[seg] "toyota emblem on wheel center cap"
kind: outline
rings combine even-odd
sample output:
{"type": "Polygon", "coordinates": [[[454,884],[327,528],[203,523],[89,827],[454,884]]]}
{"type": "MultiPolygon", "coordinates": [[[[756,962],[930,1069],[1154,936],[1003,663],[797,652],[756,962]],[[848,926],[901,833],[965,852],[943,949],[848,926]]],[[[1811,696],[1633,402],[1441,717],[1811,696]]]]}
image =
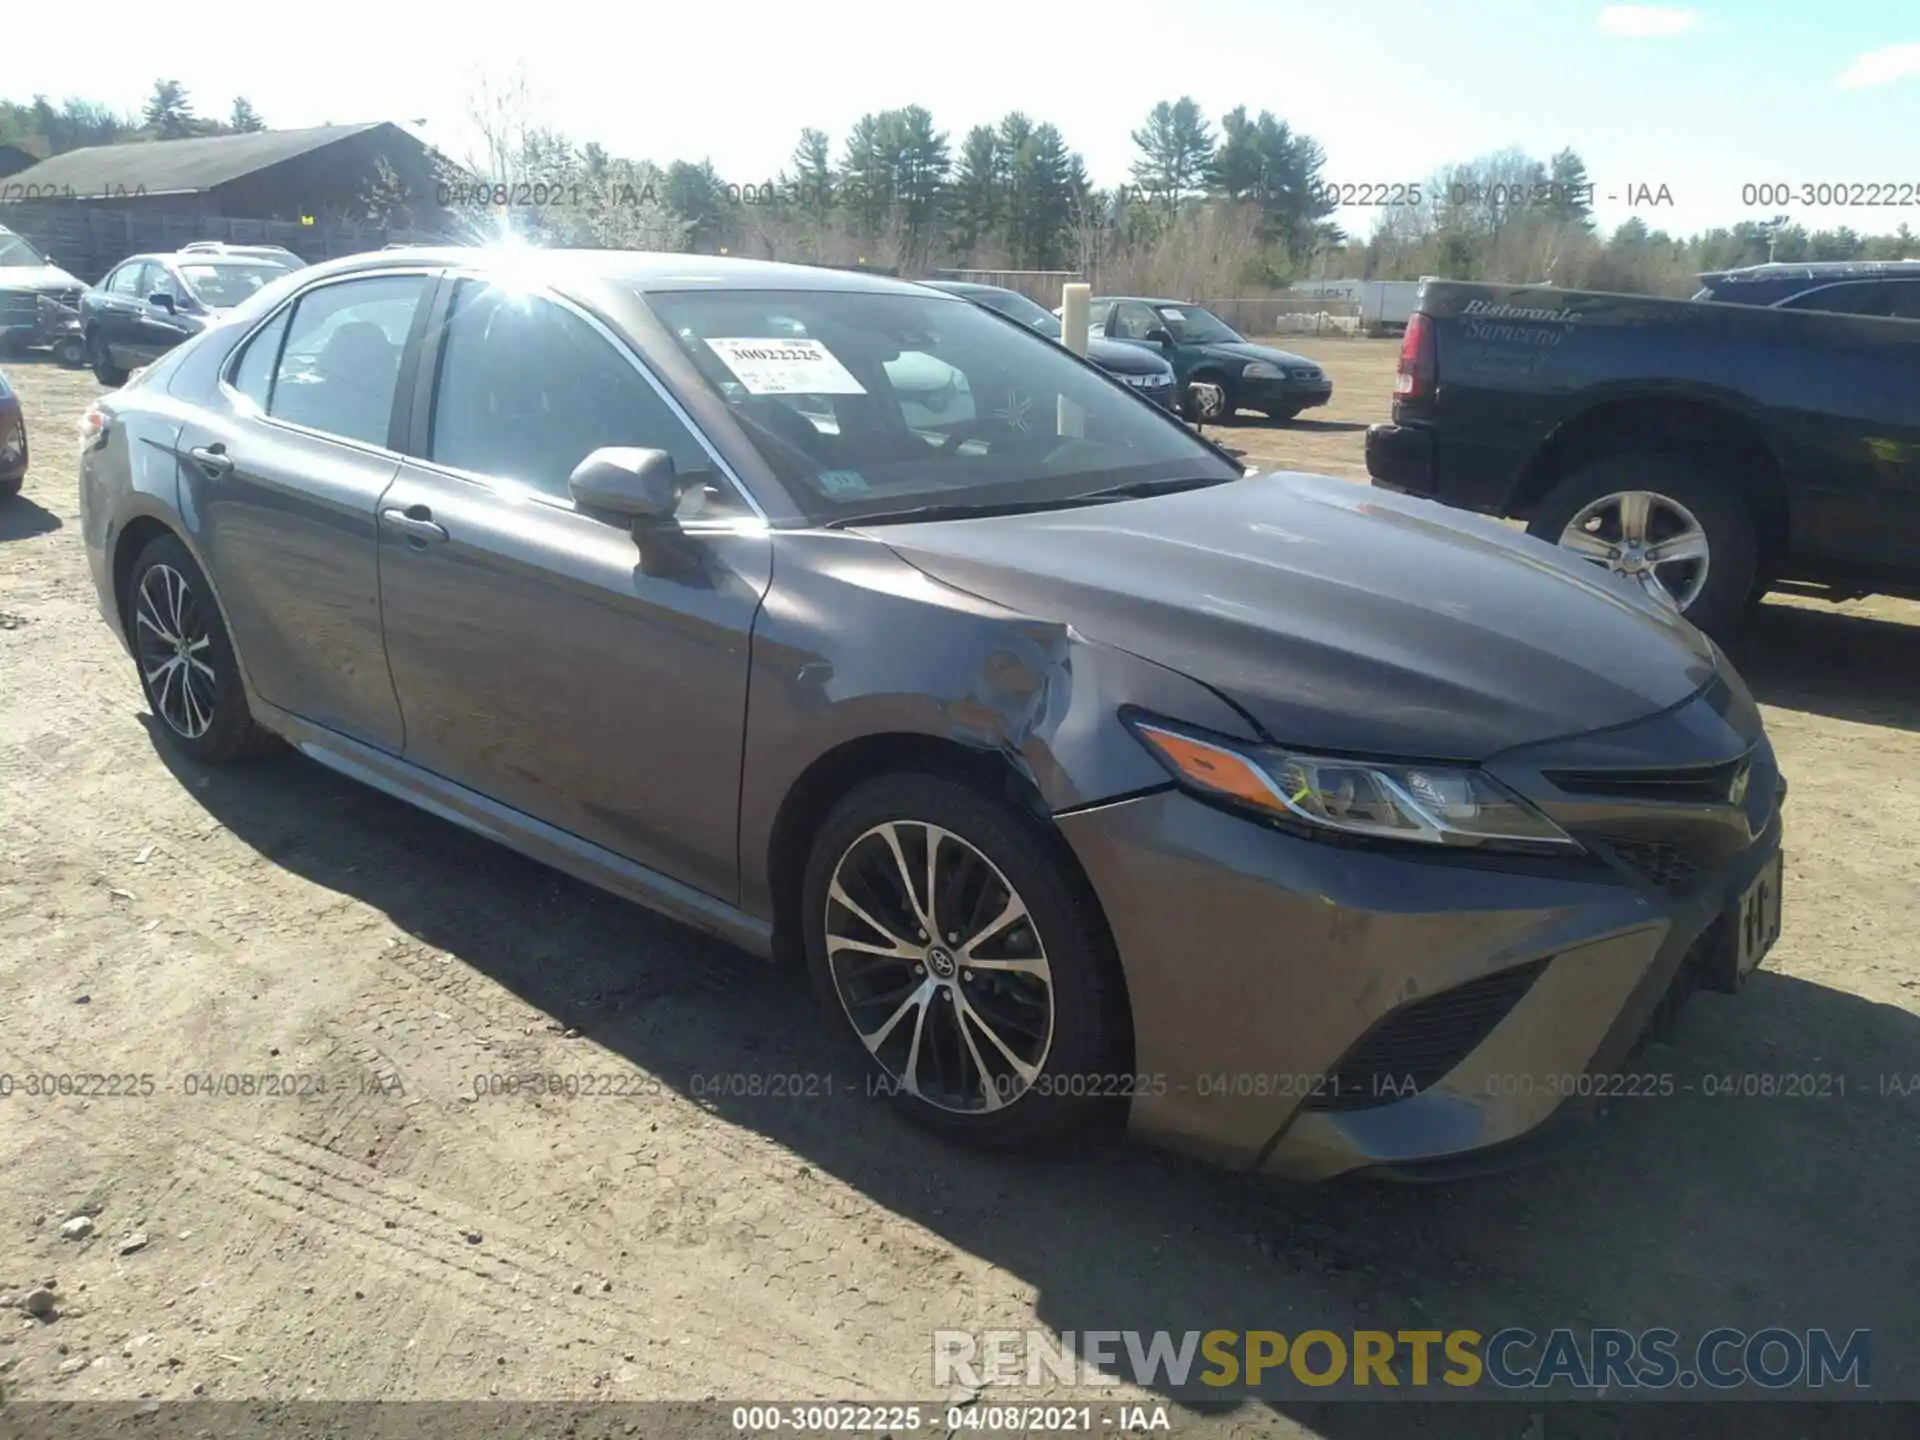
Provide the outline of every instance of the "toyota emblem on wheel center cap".
{"type": "Polygon", "coordinates": [[[957,967],[953,954],[943,947],[933,946],[927,953],[927,966],[933,976],[940,979],[952,979],[957,967]]]}

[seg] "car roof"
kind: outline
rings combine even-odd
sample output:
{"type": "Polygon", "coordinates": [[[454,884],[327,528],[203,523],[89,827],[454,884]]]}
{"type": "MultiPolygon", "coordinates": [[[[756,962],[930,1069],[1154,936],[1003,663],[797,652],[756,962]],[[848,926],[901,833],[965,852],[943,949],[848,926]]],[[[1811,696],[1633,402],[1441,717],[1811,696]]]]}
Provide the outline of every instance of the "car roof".
{"type": "Polygon", "coordinates": [[[1141,303],[1153,306],[1198,306],[1198,302],[1140,296],[1124,295],[1120,296],[1094,296],[1089,303],[1141,303]]]}
{"type": "Polygon", "coordinates": [[[728,290],[778,290],[925,295],[927,286],[880,275],[800,264],[666,252],[551,249],[516,247],[438,246],[384,250],[320,263],[299,273],[311,280],[360,271],[423,264],[482,269],[500,267],[531,270],[534,278],[549,282],[622,283],[647,293],[728,290]]]}

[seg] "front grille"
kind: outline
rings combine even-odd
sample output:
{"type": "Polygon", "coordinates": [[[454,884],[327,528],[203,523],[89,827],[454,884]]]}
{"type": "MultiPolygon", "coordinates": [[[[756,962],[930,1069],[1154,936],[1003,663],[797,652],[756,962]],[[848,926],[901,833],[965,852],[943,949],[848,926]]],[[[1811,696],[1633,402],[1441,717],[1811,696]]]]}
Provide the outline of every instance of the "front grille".
{"type": "Polygon", "coordinates": [[[1315,369],[1294,369],[1289,372],[1291,379],[1316,382],[1324,379],[1323,372],[1315,369]]]}
{"type": "Polygon", "coordinates": [[[1412,1003],[1386,1016],[1339,1062],[1319,1092],[1306,1102],[1305,1109],[1350,1112],[1390,1104],[1430,1088],[1480,1045],[1532,987],[1550,961],[1543,960],[1497,972],[1412,1003]]]}
{"type": "Polygon", "coordinates": [[[1598,798],[1689,804],[1728,804],[1738,775],[1751,761],[1745,756],[1711,766],[1679,769],[1598,771],[1563,770],[1545,772],[1545,778],[1564,792],[1598,798]]]}
{"type": "Polygon", "coordinates": [[[1683,887],[1702,873],[1704,867],[1692,859],[1678,846],[1661,842],[1594,836],[1594,840],[1606,849],[1618,862],[1655,889],[1668,890],[1683,887]]]}

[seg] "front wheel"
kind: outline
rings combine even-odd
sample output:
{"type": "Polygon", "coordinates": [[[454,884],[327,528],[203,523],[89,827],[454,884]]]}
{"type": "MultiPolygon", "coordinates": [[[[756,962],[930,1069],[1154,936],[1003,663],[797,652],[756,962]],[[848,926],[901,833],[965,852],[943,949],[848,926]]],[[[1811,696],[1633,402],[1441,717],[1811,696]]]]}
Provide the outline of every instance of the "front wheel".
{"type": "Polygon", "coordinates": [[[52,350],[52,356],[56,363],[65,368],[72,369],[84,368],[89,362],[84,342],[79,336],[67,335],[58,340],[52,350]]]}
{"type": "Polygon", "coordinates": [[[1633,582],[1707,632],[1722,634],[1743,614],[1758,585],[1759,549],[1752,515],[1722,479],[1687,459],[1656,453],[1629,453],[1598,459],[1569,474],[1538,503],[1528,525],[1529,533],[1633,582]]]}
{"type": "Polygon", "coordinates": [[[954,780],[928,774],[898,774],[870,780],[849,793],[833,811],[814,842],[803,890],[808,961],[826,1015],[865,1061],[877,1089],[893,1098],[914,1121],[957,1140],[984,1146],[1028,1145],[1075,1128],[1125,1095],[1126,1011],[1118,968],[1091,893],[1030,819],[954,780]]]}
{"type": "Polygon", "coordinates": [[[143,692],[167,739],[190,757],[205,763],[222,763],[270,748],[273,738],[254,723],[228,633],[204,574],[179,538],[167,534],[149,543],[135,562],[126,603],[128,630],[143,692]]]}
{"type": "Polygon", "coordinates": [[[1288,423],[1299,416],[1302,407],[1284,407],[1265,411],[1267,418],[1274,423],[1288,423]]]}
{"type": "Polygon", "coordinates": [[[104,338],[96,330],[88,334],[86,342],[87,354],[93,370],[100,383],[109,387],[117,387],[125,383],[128,376],[127,370],[114,364],[104,338]]]}

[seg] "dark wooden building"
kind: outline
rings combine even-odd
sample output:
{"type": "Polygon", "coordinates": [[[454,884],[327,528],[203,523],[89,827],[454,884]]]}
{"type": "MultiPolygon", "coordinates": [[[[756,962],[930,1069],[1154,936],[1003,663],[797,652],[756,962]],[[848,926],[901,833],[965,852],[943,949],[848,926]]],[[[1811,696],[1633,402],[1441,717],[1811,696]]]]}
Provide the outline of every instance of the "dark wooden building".
{"type": "Polygon", "coordinates": [[[62,153],[8,176],[5,195],[17,201],[66,203],[149,214],[326,224],[375,219],[426,229],[438,218],[436,155],[424,142],[396,124],[379,122],[96,146],[62,153]],[[384,191],[390,204],[371,215],[370,202],[384,191]],[[388,172],[399,181],[400,194],[383,181],[388,172]],[[391,213],[396,198],[403,213],[391,213]]]}

